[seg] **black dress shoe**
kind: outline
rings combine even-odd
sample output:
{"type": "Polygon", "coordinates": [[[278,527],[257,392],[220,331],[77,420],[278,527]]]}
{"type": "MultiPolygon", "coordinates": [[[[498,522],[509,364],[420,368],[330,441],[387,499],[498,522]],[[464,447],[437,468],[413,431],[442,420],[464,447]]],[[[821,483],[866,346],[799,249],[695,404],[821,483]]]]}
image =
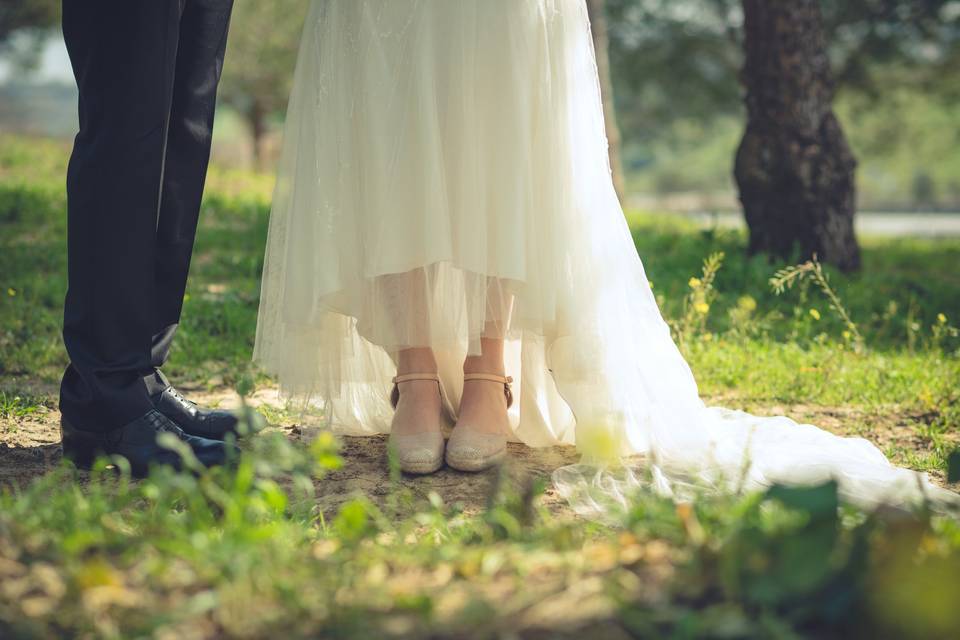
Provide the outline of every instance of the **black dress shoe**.
{"type": "Polygon", "coordinates": [[[206,467],[223,464],[227,459],[227,446],[224,442],[196,437],[185,433],[178,425],[156,410],[151,410],[143,416],[119,428],[105,432],[88,431],[78,428],[65,418],[61,420],[62,447],[64,457],[73,461],[77,467],[89,469],[98,455],[120,455],[129,461],[132,474],[136,477],[146,476],[151,465],[168,465],[178,469],[182,468],[182,459],[177,453],[158,444],[157,440],[160,433],[171,433],[189,445],[200,462],[206,467]]]}
{"type": "Polygon", "coordinates": [[[203,438],[218,440],[223,440],[228,433],[237,433],[238,417],[232,413],[225,411],[201,408],[193,402],[185,398],[172,386],[168,386],[164,391],[152,397],[155,409],[179,425],[186,433],[203,438]]]}

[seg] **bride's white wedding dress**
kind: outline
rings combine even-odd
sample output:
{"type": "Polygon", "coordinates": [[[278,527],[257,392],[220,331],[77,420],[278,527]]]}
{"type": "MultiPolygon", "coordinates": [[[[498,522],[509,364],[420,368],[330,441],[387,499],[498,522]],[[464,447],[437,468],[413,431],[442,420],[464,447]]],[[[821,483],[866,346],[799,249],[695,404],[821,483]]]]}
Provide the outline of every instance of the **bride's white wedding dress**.
{"type": "Polygon", "coordinates": [[[810,425],[704,406],[690,371],[659,312],[612,185],[589,20],[583,0],[313,0],[306,22],[289,107],[265,263],[255,358],[279,378],[282,392],[312,408],[335,430],[356,435],[388,431],[392,414],[389,397],[397,349],[428,345],[437,352],[444,390],[455,407],[461,390],[463,357],[478,352],[481,335],[507,339],[507,373],[515,377],[514,436],[528,445],[576,444],[588,463],[559,470],[554,479],[576,508],[586,513],[598,508],[597,496],[618,497],[633,476],[605,472],[600,464],[632,454],[644,454],[643,477],[664,493],[693,484],[723,489],[838,480],[843,497],[863,505],[912,502],[924,493],[942,503],[957,497],[930,484],[923,476],[891,465],[878,449],[862,438],[840,438],[810,425]]]}

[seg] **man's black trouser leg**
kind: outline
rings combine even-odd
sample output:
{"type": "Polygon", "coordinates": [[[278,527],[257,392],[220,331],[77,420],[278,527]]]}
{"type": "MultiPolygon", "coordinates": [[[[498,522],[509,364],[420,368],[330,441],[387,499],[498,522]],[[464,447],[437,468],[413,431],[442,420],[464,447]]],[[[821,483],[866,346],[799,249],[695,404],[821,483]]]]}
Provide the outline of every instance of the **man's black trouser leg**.
{"type": "Polygon", "coordinates": [[[209,150],[216,87],[221,67],[231,0],[63,0],[63,31],[80,92],[80,125],[68,171],[68,287],[64,319],[64,341],[71,361],[61,385],[61,409],[65,417],[90,430],[108,430],[129,422],[152,409],[150,375],[166,357],[181,308],[209,150]]]}
{"type": "MultiPolygon", "coordinates": [[[[200,206],[209,159],[217,90],[224,58],[229,20],[233,0],[187,0],[181,20],[178,51],[167,141],[167,146],[157,238],[157,251],[154,273],[157,304],[151,352],[151,365],[156,370],[166,362],[180,317],[196,231],[200,206]]],[[[166,381],[158,371],[146,379],[149,394],[159,393],[166,387],[166,381]]]]}

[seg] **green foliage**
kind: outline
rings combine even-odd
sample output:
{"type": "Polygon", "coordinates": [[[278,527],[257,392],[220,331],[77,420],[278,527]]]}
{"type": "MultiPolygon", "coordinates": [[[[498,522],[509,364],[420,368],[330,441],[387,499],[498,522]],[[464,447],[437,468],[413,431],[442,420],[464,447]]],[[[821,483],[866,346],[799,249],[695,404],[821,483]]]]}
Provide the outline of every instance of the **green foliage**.
{"type": "Polygon", "coordinates": [[[703,122],[718,116],[739,113],[740,99],[737,77],[742,58],[739,41],[742,17],[738,2],[727,0],[687,0],[666,2],[662,0],[606,0],[609,18],[610,58],[618,108],[618,121],[629,139],[640,141],[655,137],[659,128],[685,118],[703,122]]]}
{"type": "Polygon", "coordinates": [[[69,467],[41,479],[18,493],[0,492],[0,627],[9,637],[188,635],[195,637],[492,637],[519,630],[538,607],[552,600],[576,609],[584,603],[576,594],[590,593],[590,603],[603,602],[604,618],[586,618],[567,630],[548,615],[538,620],[555,637],[599,636],[605,624],[621,625],[639,636],[729,637],[716,629],[736,629],[736,638],[765,638],[774,628],[791,637],[847,634],[865,638],[889,624],[911,637],[948,637],[960,627],[954,603],[960,595],[953,573],[960,565],[960,529],[956,521],[885,510],[864,514],[840,507],[835,483],[805,488],[774,487],[762,495],[701,498],[694,505],[674,503],[646,492],[635,495],[620,528],[610,529],[555,519],[536,505],[540,486],[495,482],[487,511],[479,517],[465,515],[435,498],[414,503],[396,488],[397,512],[384,512],[362,497],[346,503],[328,525],[313,506],[314,491],[323,491],[322,477],[336,457],[334,440],[322,438],[309,452],[275,433],[253,439],[233,470],[218,469],[193,475],[157,470],[137,484],[100,468],[83,484],[69,467]]]}
{"type": "MultiPolygon", "coordinates": [[[[67,147],[31,139],[3,136],[0,142],[0,266],[0,376],[7,378],[31,376],[52,384],[58,379],[66,362],[59,336],[62,305],[66,289],[66,227],[64,181],[67,147]]],[[[171,374],[188,383],[232,384],[248,369],[255,327],[263,249],[266,236],[270,181],[248,173],[213,170],[208,179],[208,196],[204,202],[196,251],[202,258],[195,260],[184,306],[185,317],[193,318],[181,326],[170,361],[171,374]]]]}
{"type": "Polygon", "coordinates": [[[237,0],[234,6],[223,77],[220,87],[220,95],[223,100],[240,111],[247,120],[254,138],[256,155],[261,153],[260,142],[265,130],[267,119],[284,111],[291,89],[300,36],[308,6],[307,0],[275,0],[268,2],[253,0],[237,0]]]}
{"type": "Polygon", "coordinates": [[[404,511],[384,513],[362,496],[345,504],[328,524],[315,506],[315,491],[323,491],[322,474],[340,464],[333,437],[322,436],[308,449],[293,445],[277,432],[252,439],[234,468],[180,474],[158,468],[142,483],[106,471],[104,460],[86,482],[68,467],[37,481],[20,493],[0,492],[0,629],[13,637],[43,637],[63,632],[109,637],[163,634],[209,637],[312,637],[319,633],[341,637],[404,636],[433,628],[455,637],[470,628],[495,626],[492,586],[507,580],[519,585],[524,573],[538,567],[578,572],[577,558],[583,538],[577,527],[553,521],[533,504],[539,493],[514,494],[506,482],[498,487],[483,518],[466,517],[435,499],[411,508],[409,496],[398,490],[395,498],[404,511]],[[539,557],[532,561],[524,557],[533,550],[539,557]],[[444,605],[446,593],[456,596],[444,605]]]}
{"type": "Polygon", "coordinates": [[[839,507],[836,483],[810,487],[773,487],[765,493],[737,499],[699,500],[695,507],[680,504],[669,518],[670,505],[651,497],[638,499],[628,529],[641,541],[652,533],[662,537],[664,523],[672,523],[678,546],[689,553],[672,586],[672,608],[655,607],[643,600],[641,588],[622,590],[623,619],[636,635],[653,637],[684,629],[684,637],[917,637],[950,637],[960,629],[960,618],[953,603],[960,597],[960,589],[950,575],[960,567],[960,529],[955,521],[933,521],[927,514],[881,509],[867,515],[839,507]],[[920,589],[922,594],[911,595],[908,589],[920,589]],[[661,514],[655,522],[650,516],[660,510],[661,514]]]}
{"type": "MultiPolygon", "coordinates": [[[[861,210],[892,210],[896,211],[960,209],[960,131],[953,123],[960,121],[960,102],[919,91],[891,86],[877,97],[842,91],[835,102],[835,109],[859,162],[857,174],[858,202],[861,210]]],[[[627,133],[625,154],[631,190],[648,193],[697,192],[705,210],[729,207],[729,198],[711,201],[711,194],[728,194],[732,188],[731,161],[742,135],[742,119],[736,114],[712,117],[690,117],[654,127],[647,126],[643,138],[627,133]]]]}
{"type": "MultiPolygon", "coordinates": [[[[623,127],[632,134],[635,127],[655,136],[648,123],[668,125],[678,120],[693,118],[702,122],[739,112],[738,74],[742,63],[743,11],[739,0],[606,0],[610,23],[611,59],[623,127]]],[[[948,73],[960,55],[960,14],[953,0],[894,0],[880,3],[873,0],[827,0],[822,3],[825,30],[832,64],[841,90],[876,96],[889,89],[892,74],[900,87],[908,87],[952,96],[959,84],[948,73]]]]}
{"type": "Polygon", "coordinates": [[[702,334],[705,330],[710,307],[717,295],[713,285],[717,274],[721,267],[724,257],[724,252],[718,252],[710,255],[703,263],[701,277],[691,277],[688,283],[690,291],[684,300],[682,316],[679,321],[673,323],[673,334],[681,348],[685,347],[695,334],[702,334]]]}
{"type": "MultiPolygon", "coordinates": [[[[859,162],[858,185],[860,206],[902,209],[960,207],[958,120],[957,110],[960,75],[953,71],[960,63],[960,12],[951,0],[912,1],[829,0],[822,3],[829,51],[838,86],[837,111],[859,162]]],[[[624,140],[622,156],[631,188],[648,192],[730,192],[732,160],[742,132],[743,115],[739,75],[742,64],[742,12],[740,0],[607,0],[610,30],[610,56],[619,124],[624,140]]]]}
{"type": "Polygon", "coordinates": [[[21,29],[39,29],[53,26],[59,18],[60,14],[59,3],[54,0],[6,0],[0,9],[0,40],[21,29]]]}
{"type": "Polygon", "coordinates": [[[256,100],[261,101],[268,112],[285,106],[289,93],[300,36],[309,3],[304,0],[280,0],[269,3],[256,2],[252,0],[236,0],[232,14],[231,30],[221,89],[225,98],[243,107],[256,100]]]}
{"type": "MultiPolygon", "coordinates": [[[[954,124],[960,120],[960,105],[957,100],[949,97],[942,98],[914,88],[902,86],[892,77],[881,95],[842,94],[837,103],[837,111],[853,149],[862,162],[857,176],[862,206],[897,206],[901,208],[926,207],[957,207],[960,203],[960,132],[954,124]]],[[[951,76],[945,73],[944,81],[951,76]]]]}
{"type": "MultiPolygon", "coordinates": [[[[92,475],[65,468],[21,487],[0,489],[0,637],[499,637],[540,633],[553,637],[665,637],[954,637],[960,626],[957,616],[960,527],[956,520],[884,509],[867,514],[839,505],[835,486],[771,489],[763,494],[705,497],[681,506],[645,491],[633,497],[619,529],[550,514],[542,504],[543,479],[493,475],[487,506],[479,514],[415,492],[417,485],[397,478],[383,502],[357,495],[333,513],[317,507],[327,473],[343,464],[335,439],[325,434],[306,447],[268,428],[246,440],[234,468],[178,474],[163,469],[136,483],[103,461],[92,475]]],[[[960,431],[960,287],[955,268],[960,251],[957,240],[865,240],[863,273],[847,276],[823,267],[821,276],[863,337],[863,349],[853,348],[844,316],[828,312],[812,266],[788,295],[777,296],[768,286],[771,274],[790,265],[746,257],[741,234],[699,230],[664,216],[632,215],[630,225],[664,315],[683,329],[683,348],[706,394],[747,409],[768,410],[772,404],[812,404],[852,411],[845,420],[868,436],[892,417],[931,453],[887,450],[914,467],[957,476],[956,434],[960,431]]],[[[0,142],[0,418],[11,429],[53,407],[52,388],[66,360],[58,336],[64,281],[64,147],[30,139],[3,137],[0,142]]],[[[214,387],[233,385],[245,396],[267,381],[249,366],[271,184],[259,175],[213,170],[210,176],[181,333],[171,363],[171,376],[214,387]]]]}
{"type": "Polygon", "coordinates": [[[950,94],[960,88],[960,84],[946,76],[960,55],[960,13],[954,0],[898,0],[883,2],[868,0],[824,0],[823,5],[824,16],[828,31],[835,74],[840,85],[876,96],[887,88],[890,68],[905,72],[899,79],[901,85],[950,94]],[[939,87],[931,87],[931,83],[940,83],[939,87]]]}
{"type": "MultiPolygon", "coordinates": [[[[810,277],[816,284],[828,301],[830,308],[842,322],[845,327],[844,337],[851,341],[857,350],[862,350],[864,346],[864,340],[856,324],[851,318],[847,310],[837,294],[830,285],[822,264],[814,256],[812,260],[793,266],[778,270],[770,280],[770,284],[776,294],[780,295],[796,283],[801,282],[810,277]]],[[[810,309],[810,315],[816,320],[820,320],[821,315],[817,309],[810,309]]]]}
{"type": "Polygon", "coordinates": [[[12,395],[7,393],[6,391],[0,390],[0,418],[5,418],[22,419],[43,412],[45,407],[45,400],[37,397],[30,396],[12,395]]]}
{"type": "Polygon", "coordinates": [[[60,3],[56,0],[5,0],[0,6],[0,54],[10,55],[15,65],[29,68],[37,63],[37,58],[44,33],[60,21],[60,3]]]}

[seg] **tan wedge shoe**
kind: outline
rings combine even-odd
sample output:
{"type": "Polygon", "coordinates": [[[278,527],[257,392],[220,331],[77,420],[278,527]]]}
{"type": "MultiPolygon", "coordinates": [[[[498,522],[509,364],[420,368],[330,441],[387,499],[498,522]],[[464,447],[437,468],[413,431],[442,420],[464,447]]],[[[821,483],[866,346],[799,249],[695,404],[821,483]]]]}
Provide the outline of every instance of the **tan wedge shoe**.
{"type": "MultiPolygon", "coordinates": [[[[443,465],[444,455],[444,439],[441,431],[399,435],[390,433],[388,445],[394,450],[401,470],[411,474],[429,474],[435,472],[443,465]]],[[[399,402],[400,392],[399,385],[407,382],[419,380],[435,381],[438,385],[438,392],[442,393],[439,388],[440,381],[438,374],[426,373],[415,373],[396,376],[393,380],[394,385],[391,397],[391,403],[395,410],[399,402]]]]}
{"type": "MultiPolygon", "coordinates": [[[[449,466],[458,470],[472,472],[481,471],[501,463],[506,455],[507,435],[481,432],[466,425],[458,425],[454,430],[447,444],[446,453],[446,461],[449,466]]],[[[508,410],[512,406],[513,398],[511,387],[512,378],[489,374],[466,374],[463,381],[482,380],[503,385],[508,410]]]]}

